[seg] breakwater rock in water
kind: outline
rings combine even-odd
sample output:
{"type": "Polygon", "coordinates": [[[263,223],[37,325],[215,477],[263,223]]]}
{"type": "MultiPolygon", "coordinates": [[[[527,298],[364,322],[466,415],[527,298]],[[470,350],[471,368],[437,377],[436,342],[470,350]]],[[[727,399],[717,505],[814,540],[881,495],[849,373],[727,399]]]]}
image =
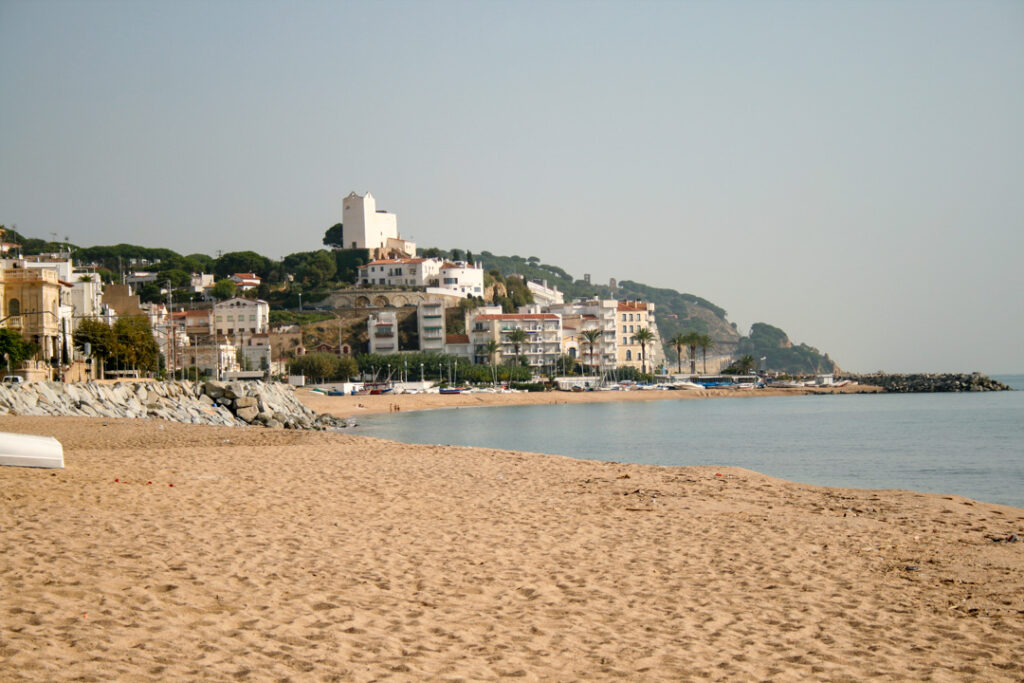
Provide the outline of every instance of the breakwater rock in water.
{"type": "Polygon", "coordinates": [[[257,382],[155,382],[129,381],[110,384],[92,382],[78,383],[36,382],[10,386],[0,386],[0,414],[134,418],[154,417],[184,423],[232,426],[247,425],[260,425],[272,428],[322,429],[346,426],[344,422],[330,416],[317,414],[302,404],[296,397],[293,388],[285,384],[257,382]]]}
{"type": "Polygon", "coordinates": [[[1012,390],[1012,387],[979,373],[889,374],[883,372],[864,375],[852,375],[848,377],[862,384],[878,386],[891,393],[969,392],[1012,390]]]}

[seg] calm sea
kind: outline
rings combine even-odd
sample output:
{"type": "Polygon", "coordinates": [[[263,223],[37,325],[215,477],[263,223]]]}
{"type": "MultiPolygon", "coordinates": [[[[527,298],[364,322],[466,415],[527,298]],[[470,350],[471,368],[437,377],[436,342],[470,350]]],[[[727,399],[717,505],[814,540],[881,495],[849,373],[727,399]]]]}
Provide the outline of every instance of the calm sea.
{"type": "Polygon", "coordinates": [[[412,443],[453,444],[566,455],[579,458],[659,465],[715,465],[738,466],[794,481],[820,485],[859,488],[894,488],[962,495],[979,500],[1024,507],[1024,375],[995,376],[1018,390],[1013,392],[927,394],[827,395],[456,409],[363,416],[356,433],[412,443]]]}

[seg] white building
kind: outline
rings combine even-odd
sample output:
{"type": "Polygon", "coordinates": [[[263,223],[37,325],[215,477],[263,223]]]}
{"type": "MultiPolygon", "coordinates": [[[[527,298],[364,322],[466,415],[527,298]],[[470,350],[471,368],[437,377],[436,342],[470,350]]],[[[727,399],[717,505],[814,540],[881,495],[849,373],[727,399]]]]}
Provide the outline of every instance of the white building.
{"type": "Polygon", "coordinates": [[[482,297],[484,292],[484,279],[483,268],[479,265],[461,261],[449,262],[434,258],[392,258],[375,260],[358,268],[358,285],[365,286],[400,287],[402,286],[424,288],[429,293],[450,295],[465,298],[469,296],[482,297]]]}
{"type": "Polygon", "coordinates": [[[483,297],[484,283],[483,268],[478,264],[472,264],[462,261],[457,262],[444,262],[440,267],[438,287],[446,293],[455,293],[464,297],[469,296],[483,297]]]}
{"type": "Polygon", "coordinates": [[[419,351],[443,353],[445,349],[445,308],[443,302],[439,300],[429,300],[419,303],[417,310],[417,320],[419,344],[419,351]]]}
{"type": "Polygon", "coordinates": [[[443,262],[438,259],[410,258],[378,259],[358,268],[359,274],[358,285],[374,285],[392,287],[405,286],[424,287],[435,285],[439,280],[440,273],[443,262]]]}
{"type": "Polygon", "coordinates": [[[74,309],[73,320],[73,327],[77,328],[83,319],[101,319],[111,325],[113,316],[102,303],[102,282],[100,276],[95,272],[85,273],[75,272],[73,276],[72,286],[69,297],[70,305],[74,309]]]}
{"type": "Polygon", "coordinates": [[[410,257],[415,256],[415,243],[400,238],[397,226],[397,215],[376,208],[375,198],[368,191],[363,197],[352,191],[343,201],[343,226],[342,231],[345,248],[370,250],[371,256],[379,258],[394,254],[399,254],[410,257]]]}
{"type": "Polygon", "coordinates": [[[236,273],[231,275],[228,279],[234,282],[238,291],[247,291],[259,287],[261,283],[261,278],[254,273],[236,273]]]}
{"type": "Polygon", "coordinates": [[[618,364],[618,338],[616,332],[618,301],[611,299],[602,300],[594,299],[553,305],[546,309],[550,312],[562,315],[567,322],[565,326],[573,328],[573,333],[566,338],[566,351],[576,348],[578,361],[592,366],[598,372],[615,368],[618,364]],[[601,337],[594,347],[593,359],[591,359],[590,346],[583,336],[585,330],[600,330],[601,337]]]}
{"type": "Polygon", "coordinates": [[[558,289],[553,287],[549,287],[546,281],[540,281],[532,280],[525,283],[533,296],[534,302],[542,306],[546,306],[559,305],[564,303],[564,294],[558,289]]]}
{"type": "Polygon", "coordinates": [[[263,334],[267,332],[269,327],[269,305],[266,301],[238,297],[215,303],[213,307],[214,325],[215,335],[228,337],[244,345],[244,340],[256,334],[263,334]]]}
{"type": "Polygon", "coordinates": [[[375,354],[392,354],[398,351],[397,315],[391,311],[382,311],[369,316],[367,321],[369,344],[369,352],[375,354]]]}

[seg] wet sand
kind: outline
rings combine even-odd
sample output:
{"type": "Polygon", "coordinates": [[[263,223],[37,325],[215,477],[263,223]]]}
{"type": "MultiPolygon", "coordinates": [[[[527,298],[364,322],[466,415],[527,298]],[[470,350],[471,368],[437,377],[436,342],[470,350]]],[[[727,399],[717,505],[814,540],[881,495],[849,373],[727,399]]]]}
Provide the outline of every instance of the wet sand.
{"type": "Polygon", "coordinates": [[[51,434],[65,444],[66,470],[0,468],[0,675],[3,681],[127,680],[473,681],[512,678],[537,681],[643,680],[1018,681],[1024,678],[1024,543],[997,542],[1024,531],[1024,510],[927,493],[830,489],[790,483],[741,469],[627,465],[485,449],[409,445],[335,433],[189,426],[157,420],[1,417],[0,431],[51,434]]]}

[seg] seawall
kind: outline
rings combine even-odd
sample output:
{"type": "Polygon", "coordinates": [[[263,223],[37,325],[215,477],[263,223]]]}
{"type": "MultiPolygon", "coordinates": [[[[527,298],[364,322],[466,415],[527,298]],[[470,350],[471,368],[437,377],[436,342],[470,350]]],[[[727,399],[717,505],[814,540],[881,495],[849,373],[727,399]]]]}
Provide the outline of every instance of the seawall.
{"type": "Polygon", "coordinates": [[[980,373],[935,373],[901,374],[874,373],[862,375],[843,375],[861,384],[878,386],[890,393],[972,392],[987,391],[1005,391],[1013,389],[1009,386],[980,373]]]}
{"type": "Polygon", "coordinates": [[[258,382],[194,382],[186,381],[164,382],[130,381],[107,384],[92,381],[81,383],[36,382],[0,387],[0,414],[132,418],[157,418],[184,423],[230,426],[254,425],[272,428],[323,429],[344,426],[344,422],[331,416],[318,414],[297,399],[293,388],[286,384],[258,382]]]}

